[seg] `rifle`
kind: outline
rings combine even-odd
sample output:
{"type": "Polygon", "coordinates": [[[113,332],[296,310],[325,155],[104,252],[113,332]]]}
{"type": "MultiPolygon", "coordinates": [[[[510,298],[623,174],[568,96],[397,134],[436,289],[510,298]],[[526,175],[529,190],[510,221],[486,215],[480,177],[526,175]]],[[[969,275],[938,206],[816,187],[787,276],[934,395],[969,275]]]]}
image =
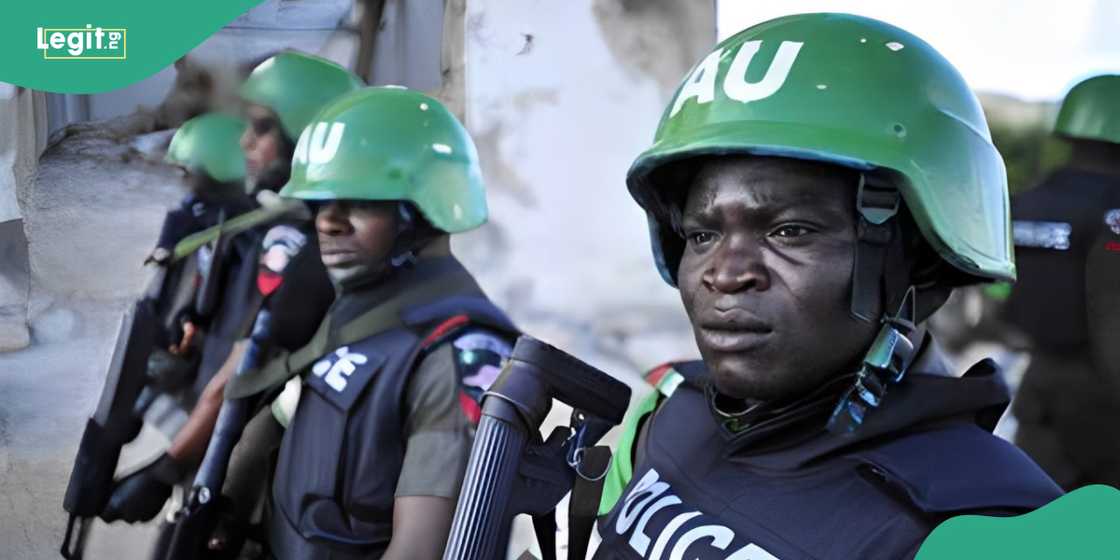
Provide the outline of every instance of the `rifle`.
{"type": "MultiPolygon", "coordinates": [[[[212,555],[207,549],[207,541],[216,524],[220,510],[218,503],[232,453],[249,419],[253,396],[223,401],[210,441],[186,502],[175,515],[175,529],[166,550],[165,560],[191,560],[212,555]]],[[[239,376],[256,369],[261,365],[271,333],[271,312],[263,307],[257,314],[247,348],[234,375],[239,376]]]]}
{"type": "Polygon", "coordinates": [[[538,540],[545,558],[555,558],[555,506],[575,484],[577,474],[583,481],[599,481],[606,472],[606,460],[598,460],[593,468],[586,457],[597,454],[601,459],[606,448],[592,447],[611,427],[621,422],[630,398],[629,386],[555,348],[523,335],[518,340],[503,372],[483,398],[482,416],[477,431],[443,560],[488,560],[505,557],[511,521],[517,513],[532,514],[538,540]],[[557,428],[547,440],[541,441],[539,428],[551,408],[553,398],[573,407],[572,426],[557,428]]]}
{"type": "Polygon", "coordinates": [[[78,450],[62,506],[69,515],[61,553],[66,559],[81,559],[89,520],[102,512],[111,494],[114,476],[122,447],[137,436],[142,426],[142,417],[137,414],[136,403],[146,381],[147,359],[154,345],[158,324],[156,305],[162,291],[167,269],[159,265],[155,271],[142,297],[123,315],[99,404],[87,422],[78,450]]]}
{"type": "MultiPolygon", "coordinates": [[[[195,267],[179,266],[178,270],[171,269],[206,245],[193,245],[193,253],[183,250],[184,242],[180,241],[176,246],[171,259],[166,265],[169,276],[162,295],[177,301],[163,302],[162,297],[154,299],[157,312],[161,317],[160,328],[170,333],[178,333],[175,343],[182,337],[181,322],[188,318],[192,321],[205,320],[211,317],[217,308],[223,281],[224,263],[231,244],[231,236],[225,234],[226,215],[224,209],[219,212],[218,224],[214,226],[215,236],[209,242],[212,246],[208,263],[204,265],[201,258],[195,260],[195,267]],[[171,275],[185,273],[198,274],[201,281],[188,292],[180,293],[170,293],[171,275]],[[178,301],[181,297],[188,301],[178,301]]],[[[173,368],[159,368],[148,371],[149,379],[138,398],[136,406],[136,415],[141,418],[161,394],[172,394],[193,382],[198,366],[197,359],[192,360],[186,357],[165,354],[163,360],[174,360],[180,364],[173,368]]],[[[176,276],[173,280],[194,282],[194,277],[186,278],[176,276]]]]}

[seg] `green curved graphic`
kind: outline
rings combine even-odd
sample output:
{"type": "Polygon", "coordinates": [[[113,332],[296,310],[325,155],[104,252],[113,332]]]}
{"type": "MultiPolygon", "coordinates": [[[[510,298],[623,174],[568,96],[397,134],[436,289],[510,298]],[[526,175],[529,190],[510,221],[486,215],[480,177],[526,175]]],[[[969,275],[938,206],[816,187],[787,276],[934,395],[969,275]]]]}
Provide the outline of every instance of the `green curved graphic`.
{"type": "Polygon", "coordinates": [[[0,65],[0,81],[38,90],[63,93],[96,93],[124,87],[154,74],[172,63],[222,27],[262,0],[203,0],[188,2],[155,2],[148,0],[53,0],[48,2],[10,2],[5,5],[5,14],[0,23],[0,46],[3,61],[0,65]],[[62,38],[62,42],[52,43],[55,34],[62,38]]]}
{"type": "Polygon", "coordinates": [[[1091,485],[1076,490],[1033,512],[1014,517],[993,517],[970,515],[955,517],[944,522],[933,531],[920,548],[916,560],[956,560],[1010,558],[1018,560],[1047,559],[1091,559],[1120,558],[1120,490],[1107,485],[1091,485]]]}

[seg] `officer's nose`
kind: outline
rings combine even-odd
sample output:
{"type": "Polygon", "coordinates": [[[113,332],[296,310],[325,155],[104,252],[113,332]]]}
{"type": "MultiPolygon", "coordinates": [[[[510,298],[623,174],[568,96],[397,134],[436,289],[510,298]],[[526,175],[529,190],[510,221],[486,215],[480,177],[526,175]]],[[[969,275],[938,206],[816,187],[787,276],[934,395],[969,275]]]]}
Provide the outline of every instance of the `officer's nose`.
{"type": "Polygon", "coordinates": [[[762,242],[747,235],[737,234],[725,237],[715,251],[702,277],[703,286],[712,291],[722,293],[736,293],[751,289],[766,290],[770,285],[770,275],[763,261],[762,242]]]}
{"type": "Polygon", "coordinates": [[[349,213],[345,204],[338,201],[333,201],[320,206],[316,214],[316,218],[315,223],[317,232],[321,235],[330,236],[344,235],[351,230],[348,218],[349,213]]]}
{"type": "Polygon", "coordinates": [[[255,140],[255,135],[251,126],[246,126],[239,140],[239,144],[242,151],[248,151],[251,147],[255,140]]]}

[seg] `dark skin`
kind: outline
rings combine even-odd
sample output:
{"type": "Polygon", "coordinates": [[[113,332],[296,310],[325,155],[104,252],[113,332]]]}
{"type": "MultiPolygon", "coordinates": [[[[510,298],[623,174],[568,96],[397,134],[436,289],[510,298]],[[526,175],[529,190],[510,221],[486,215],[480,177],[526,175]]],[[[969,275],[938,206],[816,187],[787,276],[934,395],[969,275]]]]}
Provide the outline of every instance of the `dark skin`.
{"type": "Polygon", "coordinates": [[[249,122],[240,139],[240,145],[245,156],[247,173],[251,180],[257,180],[261,174],[277,163],[282,154],[283,134],[278,116],[271,110],[259,105],[249,105],[246,110],[246,117],[249,122]]]}
{"type": "Polygon", "coordinates": [[[333,201],[320,207],[317,212],[315,222],[323,262],[333,278],[344,277],[357,268],[384,266],[395,241],[397,225],[396,203],[375,201],[333,201]]]}
{"type": "Polygon", "coordinates": [[[689,188],[681,225],[687,242],[678,270],[678,286],[702,356],[720,393],[736,399],[780,402],[802,396],[831,377],[852,371],[878,331],[876,325],[856,320],[849,314],[851,275],[856,232],[855,183],[851,173],[839,173],[835,167],[801,160],[763,157],[726,157],[703,162],[689,188]]]}
{"type": "MultiPolygon", "coordinates": [[[[319,207],[315,220],[324,265],[334,278],[345,277],[358,268],[384,266],[394,244],[397,225],[396,202],[334,201],[319,207]]],[[[382,558],[386,560],[415,559],[440,559],[450,530],[455,506],[454,501],[448,498],[429,496],[401,496],[394,499],[393,522],[393,534],[389,545],[382,558]]]]}

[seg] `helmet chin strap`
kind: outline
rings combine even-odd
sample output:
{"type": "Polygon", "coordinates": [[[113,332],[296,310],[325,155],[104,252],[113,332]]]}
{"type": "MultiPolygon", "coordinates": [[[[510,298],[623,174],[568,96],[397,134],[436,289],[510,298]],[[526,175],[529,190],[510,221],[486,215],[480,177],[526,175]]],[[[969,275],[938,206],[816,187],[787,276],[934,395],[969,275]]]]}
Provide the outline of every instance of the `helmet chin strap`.
{"type": "Polygon", "coordinates": [[[440,234],[432,229],[421,217],[417,216],[417,212],[410,204],[398,203],[398,222],[397,235],[389,257],[390,268],[394,270],[410,266],[416,261],[418,253],[440,234]]]}
{"type": "Polygon", "coordinates": [[[858,214],[857,237],[853,261],[850,313],[854,317],[867,323],[878,320],[885,299],[883,295],[888,249],[900,238],[897,216],[900,206],[900,193],[892,186],[881,182],[861,172],[857,198],[857,210],[858,214]]]}
{"type": "Polygon", "coordinates": [[[866,174],[861,174],[857,198],[858,223],[852,275],[851,316],[866,322],[881,320],[882,327],[865,355],[857,372],[854,384],[846,391],[833,411],[827,425],[830,432],[851,433],[862,424],[868,412],[881,404],[889,386],[903,379],[917,352],[914,340],[916,332],[916,290],[910,281],[909,267],[901,238],[898,216],[900,205],[900,194],[894,187],[866,174]],[[897,304],[897,311],[892,315],[885,312],[897,304]]]}

